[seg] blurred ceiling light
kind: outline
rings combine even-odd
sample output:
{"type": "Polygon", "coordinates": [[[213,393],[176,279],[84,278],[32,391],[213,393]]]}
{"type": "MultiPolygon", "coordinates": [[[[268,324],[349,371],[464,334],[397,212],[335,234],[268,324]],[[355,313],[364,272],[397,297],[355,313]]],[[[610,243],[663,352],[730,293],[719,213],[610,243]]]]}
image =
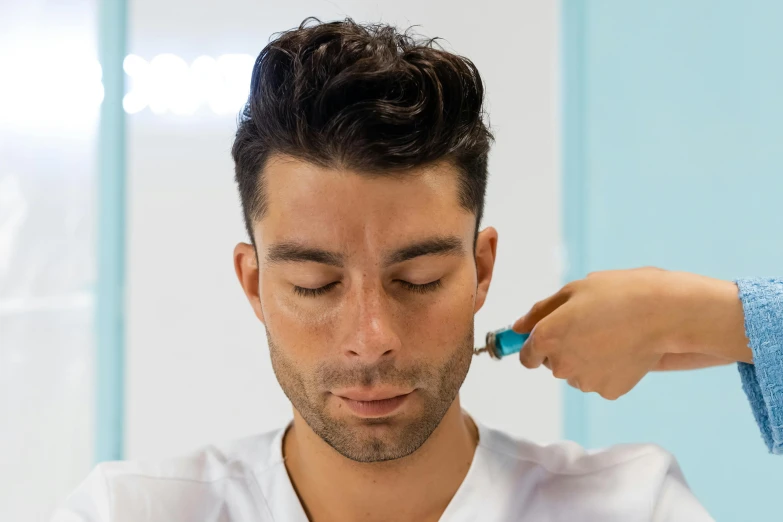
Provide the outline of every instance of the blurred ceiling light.
{"type": "Polygon", "coordinates": [[[129,90],[123,100],[123,107],[127,113],[134,114],[148,108],[155,114],[193,115],[200,107],[206,106],[218,115],[236,114],[246,102],[249,90],[250,77],[255,59],[251,55],[239,54],[228,54],[220,56],[216,59],[208,56],[200,56],[189,65],[181,57],[171,54],[160,54],[148,62],[139,56],[129,54],[124,61],[124,69],[130,80],[129,90]]]}
{"type": "Polygon", "coordinates": [[[97,120],[98,111],[104,95],[101,67],[95,57],[79,49],[63,47],[55,49],[41,45],[37,47],[33,44],[9,49],[0,49],[0,73],[3,79],[0,83],[0,126],[18,130],[42,131],[47,130],[90,130],[97,120]]]}
{"type": "MultiPolygon", "coordinates": [[[[0,69],[3,79],[0,83],[0,128],[40,132],[46,130],[89,130],[94,128],[104,96],[101,67],[97,59],[88,53],[64,48],[55,50],[49,47],[0,50],[0,69]]],[[[228,54],[217,57],[199,56],[190,65],[181,57],[169,53],[156,56],[149,61],[132,54],[125,58],[123,66],[128,79],[128,91],[123,100],[124,111],[132,115],[148,108],[154,114],[192,115],[203,107],[218,115],[234,115],[240,111],[247,99],[254,57],[246,54],[228,54]]]]}

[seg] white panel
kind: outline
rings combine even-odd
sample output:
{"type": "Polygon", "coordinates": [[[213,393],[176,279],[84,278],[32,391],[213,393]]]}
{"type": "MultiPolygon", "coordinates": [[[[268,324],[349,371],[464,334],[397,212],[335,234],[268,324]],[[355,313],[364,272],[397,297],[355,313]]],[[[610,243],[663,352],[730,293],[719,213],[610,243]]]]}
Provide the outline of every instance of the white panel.
{"type": "Polygon", "coordinates": [[[93,383],[95,251],[95,130],[101,93],[95,36],[95,2],[88,0],[71,1],[68,6],[37,0],[5,0],[0,3],[0,237],[0,521],[27,522],[45,520],[54,508],[83,478],[93,465],[93,383]]]}

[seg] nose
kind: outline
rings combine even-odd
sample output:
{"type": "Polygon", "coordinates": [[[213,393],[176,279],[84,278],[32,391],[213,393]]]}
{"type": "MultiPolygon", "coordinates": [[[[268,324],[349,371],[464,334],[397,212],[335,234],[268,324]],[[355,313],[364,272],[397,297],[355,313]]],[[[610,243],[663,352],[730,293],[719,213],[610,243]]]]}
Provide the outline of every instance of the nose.
{"type": "Polygon", "coordinates": [[[391,358],[397,353],[401,345],[400,339],[396,331],[391,310],[388,301],[382,288],[365,288],[360,291],[353,308],[350,312],[354,319],[346,322],[347,329],[344,346],[346,357],[365,364],[371,364],[383,358],[391,358]]]}

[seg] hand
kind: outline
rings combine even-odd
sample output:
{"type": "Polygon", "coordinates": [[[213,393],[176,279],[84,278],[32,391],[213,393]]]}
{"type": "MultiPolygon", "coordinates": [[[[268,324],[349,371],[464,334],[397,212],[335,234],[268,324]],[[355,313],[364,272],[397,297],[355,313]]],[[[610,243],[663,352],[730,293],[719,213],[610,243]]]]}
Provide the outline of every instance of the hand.
{"type": "Polygon", "coordinates": [[[551,369],[555,377],[565,379],[572,386],[586,392],[595,392],[613,401],[631,390],[649,371],[703,368],[740,361],[752,363],[752,354],[745,336],[742,306],[734,283],[682,272],[672,272],[654,268],[596,272],[582,280],[571,283],[552,296],[534,305],[531,311],[513,325],[515,332],[532,334],[520,352],[520,360],[527,368],[535,368],[543,364],[551,369]]]}

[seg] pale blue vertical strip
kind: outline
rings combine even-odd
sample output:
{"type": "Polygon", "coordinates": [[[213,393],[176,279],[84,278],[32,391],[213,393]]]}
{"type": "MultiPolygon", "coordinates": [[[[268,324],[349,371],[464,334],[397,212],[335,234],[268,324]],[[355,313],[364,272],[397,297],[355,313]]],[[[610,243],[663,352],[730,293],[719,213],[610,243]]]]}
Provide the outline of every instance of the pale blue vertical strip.
{"type": "Polygon", "coordinates": [[[101,109],[98,137],[97,268],[96,309],[97,340],[96,365],[95,460],[100,461],[121,459],[123,455],[124,377],[125,190],[125,119],[122,101],[124,94],[124,81],[123,62],[126,50],[126,0],[99,0],[99,56],[105,93],[101,109]]]}
{"type": "MultiPolygon", "coordinates": [[[[561,53],[562,163],[562,182],[563,234],[567,261],[564,275],[566,282],[581,278],[586,274],[586,234],[587,208],[584,118],[584,83],[585,9],[583,0],[561,0],[561,53]]],[[[587,401],[582,393],[564,384],[564,434],[566,438],[587,446],[589,442],[586,429],[587,401]]]]}

